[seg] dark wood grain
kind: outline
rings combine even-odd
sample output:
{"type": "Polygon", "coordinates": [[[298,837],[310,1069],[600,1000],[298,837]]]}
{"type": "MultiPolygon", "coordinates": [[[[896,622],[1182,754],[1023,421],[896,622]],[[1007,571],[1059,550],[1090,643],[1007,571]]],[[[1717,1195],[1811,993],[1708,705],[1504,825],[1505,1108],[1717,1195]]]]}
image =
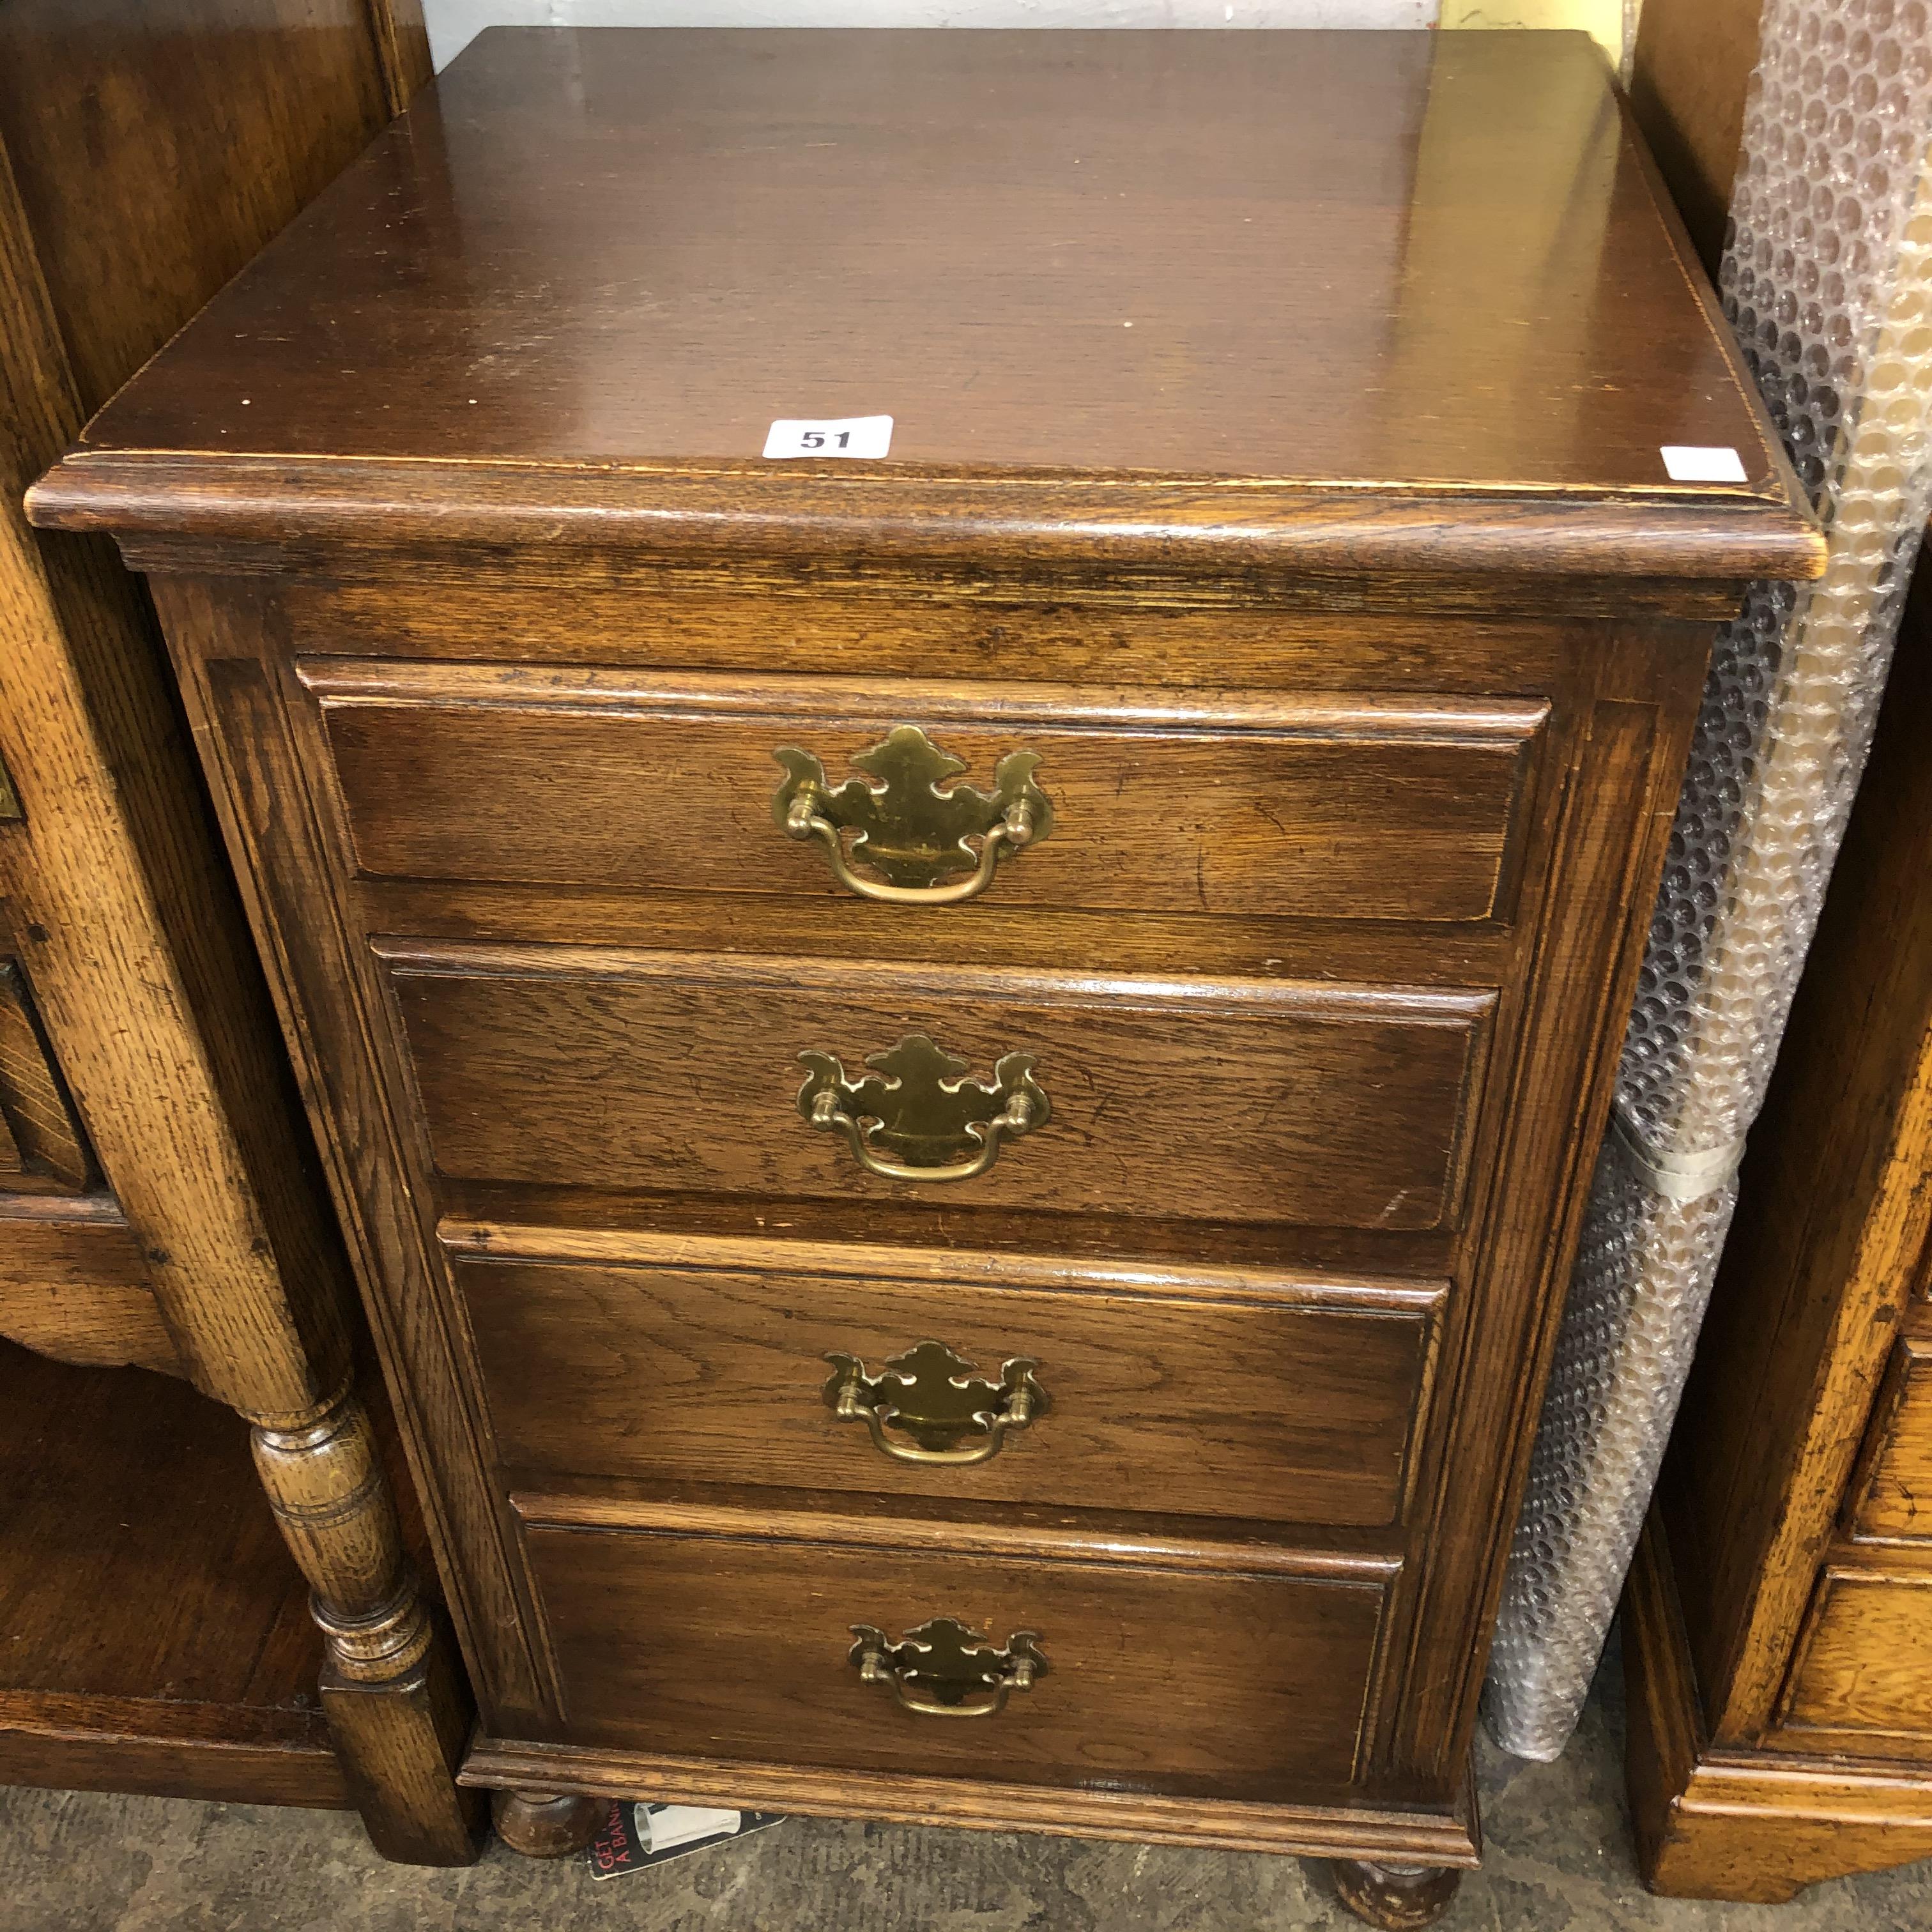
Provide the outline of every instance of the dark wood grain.
{"type": "MultiPolygon", "coordinates": [[[[1822,554],[1594,56],[1534,37],[572,37],[486,39],[322,208],[188,334],[32,498],[48,527],[109,532],[149,571],[407,1430],[484,1711],[472,1775],[524,1796],[667,1790],[872,1816],[1138,1834],[1445,1866],[1475,1855],[1468,1748],[1496,1595],[1714,620],[1750,576],[1814,572],[1822,554]],[[1066,824],[956,919],[846,899],[763,837],[768,725],[845,758],[916,704],[984,766],[1034,730],[1066,781],[1066,824]],[[821,1406],[785,1474],[745,1452],[788,1413],[787,1348],[868,1321],[867,1349],[904,1347],[928,1310],[989,1354],[1018,1310],[1073,1393],[964,1488],[893,1489],[811,1458],[843,1447],[821,1406]],[[835,1595],[884,1624],[938,1613],[955,1583],[973,1617],[1061,1608],[1082,1669],[1028,1693],[1017,1770],[958,1724],[938,1776],[898,1748],[890,1705],[828,1735],[812,1698],[850,1690],[809,1634],[835,1595]],[[796,1114],[802,1048],[856,1061],[917,1028],[988,1072],[1003,1052],[1034,1053],[1055,1115],[958,1190],[871,1179],[796,1114]],[[1303,1523],[1205,1507],[1204,1474],[1301,1426],[1276,1355],[1286,1345],[1326,1409],[1329,1508],[1303,1523]],[[856,396],[860,365],[908,398],[883,465],[765,465],[746,441],[812,372],[826,409],[856,396]],[[1296,1340],[1388,1298],[1378,1336],[1430,1328],[1426,1402],[1414,1361],[1296,1340]],[[1731,489],[1660,482],[1659,443],[1736,445],[1753,480],[1731,489]],[[1131,1427],[1154,1387],[1196,1472],[1158,1480],[1131,1427]],[[1106,1458],[1113,1492],[1054,1487],[1054,1420],[1106,1458]],[[1192,1394],[1194,1360],[1240,1354],[1237,1427],[1192,1394]],[[862,183],[878,256],[826,249],[862,183]],[[1414,1417],[1390,1520],[1394,1392],[1414,1417]]],[[[1294,1448],[1278,1509],[1304,1514],[1324,1462],[1294,1448]]],[[[1262,1501],[1232,1466],[1214,1481],[1231,1510],[1262,1501]]]]}
{"type": "Polygon", "coordinates": [[[1387,1526],[1400,1517],[1424,1390],[1430,1323],[1427,1292],[1330,1293],[1286,1280],[1246,1283],[1238,1298],[1218,1299],[1215,1282],[1147,1277],[1126,1288],[1102,1270],[1067,1270],[1052,1290],[989,1284],[985,1271],[961,1268],[955,1281],[892,1279],[889,1269],[806,1271],[788,1244],[772,1243],[761,1259],[730,1250],[710,1264],[698,1244],[686,1268],[592,1268],[509,1261],[460,1264],[455,1272],[476,1342],[500,1459],[524,1481],[542,1472],[812,1487],[1342,1525],[1387,1526]],[[872,1446],[863,1423],[838,1420],[821,1400],[830,1351],[860,1356],[869,1372],[927,1337],[940,1339],[994,1382],[1006,1358],[1034,1357],[1051,1407],[988,1463],[946,1469],[897,1462],[872,1446]]]}
{"type": "Polygon", "coordinates": [[[1110,1562],[1010,1562],[742,1539],[551,1528],[535,1524],[529,1534],[576,1738],[593,1745],[814,1765],[1254,1799],[1290,1790],[1339,1794],[1352,1780],[1381,1602],[1376,1587],[1270,1576],[1179,1575],[1134,1567],[1129,1544],[1110,1562]],[[892,1638],[933,1616],[954,1616],[1001,1643],[1021,1628],[1037,1631],[1050,1671],[993,1720],[944,1722],[906,1712],[848,1663],[852,1623],[873,1624],[892,1638]]]}
{"type": "Polygon", "coordinates": [[[861,1201],[939,1185],[881,1180],[863,1171],[842,1141],[813,1131],[796,1111],[804,1050],[836,1054],[856,1079],[867,1056],[923,1032],[988,1079],[1002,1054],[1030,1052],[1054,1113],[980,1180],[946,1186],[946,1200],[1074,1211],[1117,1208],[1150,1218],[1291,1221],[1400,1230],[1454,1225],[1459,1215],[1462,1151],[1493,1000],[1488,993],[1099,980],[1076,974],[941,973],[908,964],[853,964],[422,946],[386,952],[437,1172],[454,1177],[531,1181],[565,1174],[593,1186],[712,1190],[861,1201]]]}
{"type": "Polygon", "coordinates": [[[1777,464],[1718,334],[1691,301],[1596,52],[1573,37],[1132,33],[928,34],[494,32],[479,37],[411,113],[92,432],[97,446],[555,462],[757,458],[774,417],[892,413],[896,461],[958,468],[1021,467],[1664,491],[1660,443],[1736,445],[1757,490],[1776,490],[1777,464]],[[1604,259],[1619,264],[1618,302],[1594,299],[1604,259]]]}
{"type": "Polygon", "coordinates": [[[762,681],[635,680],[585,670],[567,684],[548,671],[519,680],[502,671],[324,662],[304,676],[317,692],[361,868],[372,874],[822,896],[841,892],[820,850],[795,846],[772,819],[781,746],[816,755],[833,786],[854,775],[850,764],[902,722],[918,724],[940,748],[968,764],[957,783],[990,792],[999,759],[1022,748],[1040,758],[1034,781],[1052,801],[1052,834],[1002,864],[996,890],[1002,904],[1140,913],[1193,911],[1454,922],[1509,915],[1502,898],[1526,770],[1547,707],[1367,699],[1186,705],[1156,693],[1034,687],[988,704],[983,687],[762,681]]]}

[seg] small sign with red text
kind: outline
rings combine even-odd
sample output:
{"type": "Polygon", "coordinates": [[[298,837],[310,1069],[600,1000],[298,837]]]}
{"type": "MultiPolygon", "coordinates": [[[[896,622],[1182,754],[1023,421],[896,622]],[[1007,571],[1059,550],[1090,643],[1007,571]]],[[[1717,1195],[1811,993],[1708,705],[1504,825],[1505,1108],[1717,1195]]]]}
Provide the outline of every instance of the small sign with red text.
{"type": "Polygon", "coordinates": [[[647,1868],[784,1822],[782,1814],[612,1800],[609,1802],[607,1817],[589,1846],[587,1856],[594,1880],[604,1880],[647,1868]]]}

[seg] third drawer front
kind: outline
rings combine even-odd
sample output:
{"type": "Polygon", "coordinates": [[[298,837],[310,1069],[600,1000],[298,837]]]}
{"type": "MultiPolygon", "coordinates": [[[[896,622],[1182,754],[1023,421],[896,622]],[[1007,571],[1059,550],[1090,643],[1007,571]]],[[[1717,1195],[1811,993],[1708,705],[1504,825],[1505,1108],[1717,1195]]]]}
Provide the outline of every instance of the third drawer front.
{"type": "Polygon", "coordinates": [[[460,1259],[455,1264],[500,1457],[520,1481],[558,1476],[751,1484],[1346,1526],[1383,1527],[1402,1515],[1424,1411],[1440,1288],[1342,1283],[1318,1288],[1265,1271],[1167,1274],[1070,1261],[1030,1264],[844,1249],[803,1254],[746,1242],[676,1265],[460,1259]]]}
{"type": "Polygon", "coordinates": [[[437,1172],[460,1180],[871,1201],[908,1196],[946,1205],[1419,1232],[1457,1225],[1470,1122],[1496,1002],[1487,989],[1340,987],[1280,982],[1154,980],[1052,972],[382,940],[437,1172]],[[989,1144],[984,1124],[1024,1083],[1044,1096],[1034,1128],[997,1140],[994,1162],[964,1174],[989,1144]],[[854,1124],[906,1107],[907,1138],[816,1126],[800,1108],[808,1086],[854,1124]],[[883,1173],[866,1160],[901,1162],[918,1178],[883,1173]],[[958,1124],[976,1106],[979,1130],[958,1124]]]}

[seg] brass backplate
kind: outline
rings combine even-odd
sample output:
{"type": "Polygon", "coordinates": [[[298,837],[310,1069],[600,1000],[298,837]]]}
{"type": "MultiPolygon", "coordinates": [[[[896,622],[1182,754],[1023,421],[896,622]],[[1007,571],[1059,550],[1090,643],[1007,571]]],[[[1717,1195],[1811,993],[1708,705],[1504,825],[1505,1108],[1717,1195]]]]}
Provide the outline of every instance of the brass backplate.
{"type": "Polygon", "coordinates": [[[821,1094],[836,1094],[840,1112],[853,1120],[870,1123],[865,1139],[910,1167],[939,1168],[982,1145],[981,1137],[968,1131],[1004,1115],[1017,1094],[1030,1102],[1030,1125],[1043,1125],[1050,1116],[1050,1102],[1032,1077],[1034,1056],[1015,1053],[1001,1057],[990,1084],[968,1078],[969,1064],[943,1051],[926,1034],[912,1034],[865,1060],[873,1072],[851,1080],[836,1055],[818,1051],[802,1052],[798,1058],[812,1072],[798,1096],[799,1111],[809,1120],[821,1094]]]}
{"type": "Polygon", "coordinates": [[[878,782],[851,777],[834,788],[818,756],[794,746],[779,747],[772,755],[788,775],[772,801],[773,817],[782,826],[801,795],[808,800],[813,812],[840,831],[853,832],[852,855],[896,887],[929,888],[950,875],[977,868],[980,860],[965,841],[988,835],[1016,806],[1026,807],[1031,843],[1048,836],[1053,818],[1052,803],[1033,780],[1040,757],[1028,750],[1014,751],[999,760],[990,795],[964,784],[943,784],[968,768],[964,761],[938,748],[916,725],[900,724],[880,743],[851,758],[851,764],[878,782]]]}

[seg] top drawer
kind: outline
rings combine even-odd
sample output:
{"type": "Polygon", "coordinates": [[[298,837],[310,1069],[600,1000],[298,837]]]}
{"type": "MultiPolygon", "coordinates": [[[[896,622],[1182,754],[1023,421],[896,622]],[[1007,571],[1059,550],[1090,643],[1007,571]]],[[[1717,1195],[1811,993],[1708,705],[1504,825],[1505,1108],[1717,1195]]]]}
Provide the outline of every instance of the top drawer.
{"type": "Polygon", "coordinates": [[[694,681],[608,670],[308,658],[300,671],[319,703],[360,870],[364,875],[820,897],[895,884],[914,891],[967,887],[984,854],[984,830],[1022,790],[1026,763],[1002,764],[1030,752],[1030,842],[1000,854],[985,889],[989,904],[1072,910],[1464,922],[1509,917],[1532,766],[1549,713],[1538,701],[1216,695],[1196,701],[1163,692],[742,676],[694,681]],[[820,813],[856,886],[836,880],[826,835],[788,837],[774,796],[818,770],[839,800],[820,813]],[[868,862],[870,849],[897,853],[898,866],[868,862]]]}

